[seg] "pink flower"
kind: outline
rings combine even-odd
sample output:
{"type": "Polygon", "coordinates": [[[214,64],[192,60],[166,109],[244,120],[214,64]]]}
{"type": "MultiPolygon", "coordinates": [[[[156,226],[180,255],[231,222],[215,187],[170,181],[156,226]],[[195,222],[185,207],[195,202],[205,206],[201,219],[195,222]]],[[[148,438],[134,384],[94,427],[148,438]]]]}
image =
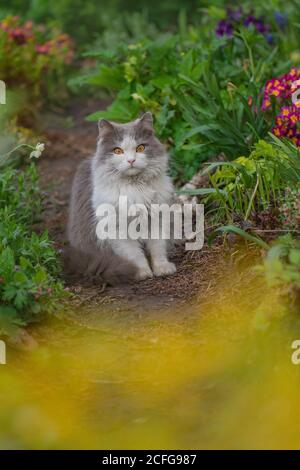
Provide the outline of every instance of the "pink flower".
{"type": "Polygon", "coordinates": [[[46,42],[46,44],[40,44],[36,45],[35,49],[38,54],[48,54],[49,52],[49,47],[46,42]]]}
{"type": "Polygon", "coordinates": [[[24,28],[28,30],[31,30],[33,27],[33,22],[31,21],[26,21],[25,25],[24,23],[24,28]]]}
{"type": "Polygon", "coordinates": [[[272,103],[271,98],[275,99],[281,107],[278,115],[275,120],[275,125],[272,131],[277,137],[285,137],[292,141],[295,145],[300,146],[300,131],[298,128],[300,121],[300,109],[297,105],[291,104],[291,96],[294,91],[293,83],[300,78],[300,70],[293,68],[288,73],[276,78],[269,80],[266,84],[264,91],[264,95],[262,109],[266,110],[270,108],[272,103]],[[288,105],[286,105],[288,99],[289,101],[288,105]]]}

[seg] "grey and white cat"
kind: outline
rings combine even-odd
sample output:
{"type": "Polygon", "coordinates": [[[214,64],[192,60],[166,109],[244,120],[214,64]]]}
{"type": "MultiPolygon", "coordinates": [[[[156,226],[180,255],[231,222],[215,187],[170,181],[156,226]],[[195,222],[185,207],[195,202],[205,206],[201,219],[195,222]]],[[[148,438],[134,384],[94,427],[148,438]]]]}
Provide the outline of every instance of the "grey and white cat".
{"type": "Polygon", "coordinates": [[[96,209],[101,204],[106,203],[118,206],[120,196],[127,196],[128,204],[143,204],[148,208],[152,204],[172,204],[173,194],[173,185],[167,173],[168,167],[168,157],[165,149],[154,133],[151,113],[147,112],[141,118],[126,124],[120,124],[102,119],[99,123],[99,138],[95,155],[81,164],[78,169],[73,184],[68,229],[68,237],[70,244],[70,256],[73,267],[83,273],[98,276],[112,284],[171,274],[176,271],[175,265],[169,261],[167,256],[168,242],[162,239],[154,240],[132,240],[134,239],[100,241],[96,235],[96,209]]]}

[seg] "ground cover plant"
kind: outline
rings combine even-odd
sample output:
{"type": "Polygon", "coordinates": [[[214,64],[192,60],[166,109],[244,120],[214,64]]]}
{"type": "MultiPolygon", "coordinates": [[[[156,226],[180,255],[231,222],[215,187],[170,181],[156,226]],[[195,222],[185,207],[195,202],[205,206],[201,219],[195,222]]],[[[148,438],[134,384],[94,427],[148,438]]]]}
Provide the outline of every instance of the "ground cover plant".
{"type": "MultiPolygon", "coordinates": [[[[20,170],[7,166],[1,170],[0,179],[0,329],[1,335],[15,335],[19,326],[24,326],[39,319],[52,309],[58,294],[62,295],[62,284],[58,279],[59,267],[55,250],[46,232],[39,234],[34,231],[32,227],[41,210],[41,203],[36,166],[33,162],[24,169],[20,170]]],[[[37,156],[40,151],[38,146],[37,150],[32,150],[32,155],[37,156]]]]}

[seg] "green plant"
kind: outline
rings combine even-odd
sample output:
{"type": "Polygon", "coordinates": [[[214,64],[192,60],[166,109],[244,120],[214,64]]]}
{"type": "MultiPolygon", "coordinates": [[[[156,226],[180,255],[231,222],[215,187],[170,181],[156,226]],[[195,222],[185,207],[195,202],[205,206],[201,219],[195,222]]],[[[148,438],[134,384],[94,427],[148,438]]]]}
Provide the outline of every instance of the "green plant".
{"type": "Polygon", "coordinates": [[[55,251],[47,233],[38,234],[31,230],[32,224],[41,210],[41,202],[38,185],[38,179],[35,165],[33,163],[24,170],[17,170],[8,167],[0,173],[0,334],[12,334],[17,327],[39,319],[47,312],[52,311],[55,305],[55,300],[63,293],[61,281],[57,281],[59,267],[55,251]]]}
{"type": "Polygon", "coordinates": [[[215,157],[223,153],[227,159],[231,160],[239,154],[248,154],[255,141],[259,138],[266,136],[269,126],[262,113],[258,112],[260,105],[259,87],[250,82],[245,93],[245,87],[238,87],[229,81],[224,88],[213,71],[208,65],[201,76],[202,80],[197,83],[186,77],[181,77],[183,82],[178,94],[177,98],[182,115],[190,130],[183,135],[179,145],[206,154],[207,158],[215,157]],[[251,96],[249,100],[246,95],[251,96]]]}
{"type": "MultiPolygon", "coordinates": [[[[273,136],[273,144],[261,140],[254,145],[254,149],[247,158],[242,156],[231,162],[221,162],[211,163],[204,172],[210,175],[211,186],[215,191],[209,191],[204,200],[208,206],[213,206],[212,210],[215,212],[217,220],[222,221],[226,220],[232,222],[236,215],[245,220],[249,219],[252,213],[266,209],[271,205],[277,205],[287,186],[296,188],[300,181],[300,169],[299,150],[290,144],[283,143],[273,136]]],[[[200,194],[205,195],[205,189],[201,188],[200,194]]],[[[190,194],[197,195],[197,190],[192,190],[190,194]]]]}
{"type": "MultiPolygon", "coordinates": [[[[181,80],[180,86],[176,93],[176,97],[182,117],[190,129],[187,133],[182,135],[182,140],[178,142],[178,147],[183,146],[199,153],[207,159],[214,158],[222,153],[226,159],[232,160],[241,154],[247,156],[250,152],[253,145],[259,138],[265,138],[273,126],[275,117],[274,111],[267,116],[262,111],[262,81],[268,78],[269,70],[282,70],[282,64],[278,59],[277,54],[278,50],[277,46],[266,43],[265,38],[253,30],[242,29],[229,40],[222,38],[210,38],[202,56],[202,68],[200,80],[196,81],[186,77],[180,76],[181,80]]],[[[200,50],[204,38],[199,38],[196,47],[200,50]]]]}
{"type": "Polygon", "coordinates": [[[215,238],[218,234],[233,234],[237,235],[247,241],[256,245],[265,250],[269,248],[269,245],[257,235],[253,235],[250,233],[234,225],[225,225],[227,226],[223,226],[219,227],[212,232],[209,237],[209,243],[211,243],[215,238]]]}
{"type": "Polygon", "coordinates": [[[32,20],[55,26],[71,35],[75,40],[79,48],[84,47],[88,44],[92,44],[97,37],[101,38],[102,34],[111,31],[117,26],[121,26],[122,31],[126,32],[126,27],[127,19],[123,24],[122,17],[127,16],[133,16],[141,12],[147,16],[149,23],[154,24],[161,29],[168,28],[173,29],[177,19],[179,11],[184,11],[189,19],[194,21],[198,10],[198,0],[185,0],[184,4],[181,0],[166,0],[163,2],[153,2],[150,6],[148,0],[140,0],[138,3],[134,0],[102,0],[100,6],[98,0],[88,0],[84,2],[80,0],[10,0],[9,5],[6,0],[0,0],[0,15],[17,14],[32,20]]]}
{"type": "Polygon", "coordinates": [[[285,286],[291,289],[297,288],[299,291],[300,285],[300,242],[299,238],[293,238],[291,234],[286,235],[278,238],[268,250],[262,264],[256,268],[258,272],[262,272],[264,275],[270,287],[274,287],[281,288],[285,286]]]}

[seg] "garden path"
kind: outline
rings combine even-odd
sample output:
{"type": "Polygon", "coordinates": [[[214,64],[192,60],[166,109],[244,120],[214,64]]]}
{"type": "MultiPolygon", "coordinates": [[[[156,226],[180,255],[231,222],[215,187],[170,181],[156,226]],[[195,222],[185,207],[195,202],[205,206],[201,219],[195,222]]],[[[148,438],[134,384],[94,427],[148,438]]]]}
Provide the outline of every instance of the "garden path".
{"type": "MultiPolygon", "coordinates": [[[[105,310],[110,317],[122,315],[126,317],[141,315],[160,316],[162,311],[174,312],[182,312],[186,310],[186,306],[199,301],[199,296],[206,298],[212,295],[218,279],[221,275],[220,270],[220,257],[224,261],[224,256],[219,247],[211,249],[206,246],[199,252],[186,252],[183,247],[177,247],[171,255],[177,267],[177,271],[175,275],[147,280],[132,285],[117,287],[109,287],[88,283],[79,278],[69,278],[63,275],[67,286],[73,294],[71,303],[77,310],[89,312],[90,317],[97,316],[105,310]]],[[[43,117],[44,133],[46,137],[46,150],[39,162],[40,182],[44,200],[44,214],[39,229],[47,229],[58,250],[63,251],[66,241],[66,226],[71,185],[74,174],[79,163],[94,151],[97,137],[97,124],[85,121],[85,117],[90,111],[106,104],[102,102],[98,105],[90,101],[83,106],[77,103],[72,105],[68,112],[68,116],[72,116],[72,120],[66,117],[66,113],[52,113],[43,117]]]]}

